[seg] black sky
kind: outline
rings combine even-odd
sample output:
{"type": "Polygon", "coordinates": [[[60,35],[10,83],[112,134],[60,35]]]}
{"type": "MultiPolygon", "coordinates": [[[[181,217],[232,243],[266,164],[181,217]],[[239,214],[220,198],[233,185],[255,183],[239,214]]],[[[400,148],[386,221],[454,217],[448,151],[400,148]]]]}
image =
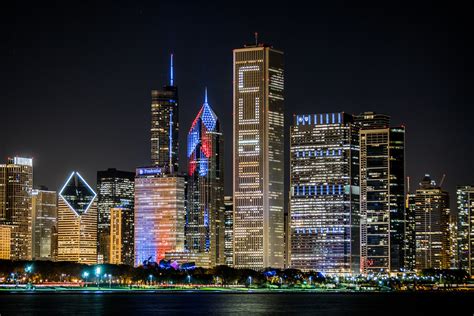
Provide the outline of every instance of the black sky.
{"type": "Polygon", "coordinates": [[[168,81],[169,52],[175,53],[175,78],[180,95],[181,166],[185,167],[185,138],[191,122],[202,104],[204,87],[208,86],[210,103],[223,123],[226,142],[226,193],[231,192],[232,88],[232,49],[252,41],[254,31],[259,32],[260,39],[285,52],[285,104],[288,127],[293,113],[312,113],[342,111],[357,113],[370,110],[391,115],[394,124],[404,124],[407,129],[407,175],[411,175],[413,188],[426,171],[438,179],[446,172],[445,186],[453,194],[457,184],[474,184],[473,156],[474,152],[473,116],[474,112],[473,71],[473,4],[452,1],[435,7],[429,2],[378,1],[373,3],[326,1],[311,3],[289,1],[285,3],[260,1],[218,2],[140,1],[88,3],[81,1],[42,2],[11,1],[0,6],[1,29],[0,116],[0,156],[2,161],[13,155],[33,156],[34,160],[34,182],[57,190],[72,169],[80,171],[89,182],[95,183],[95,171],[111,167],[129,170],[149,162],[150,90],[160,87],[168,81]]]}

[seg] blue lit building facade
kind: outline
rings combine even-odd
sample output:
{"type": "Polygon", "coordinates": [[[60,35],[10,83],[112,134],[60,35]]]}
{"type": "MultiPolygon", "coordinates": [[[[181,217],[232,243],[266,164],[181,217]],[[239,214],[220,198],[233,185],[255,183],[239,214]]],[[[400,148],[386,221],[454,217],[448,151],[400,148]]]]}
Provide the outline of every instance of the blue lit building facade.
{"type": "Polygon", "coordinates": [[[152,164],[159,167],[164,171],[172,174],[178,172],[178,153],[179,127],[178,104],[178,88],[174,85],[173,70],[173,55],[171,55],[170,80],[169,85],[165,85],[161,90],[152,90],[151,119],[151,156],[152,164]]]}
{"type": "Polygon", "coordinates": [[[295,115],[290,137],[290,168],[289,259],[289,267],[304,270],[314,270],[330,274],[359,273],[359,265],[359,158],[358,127],[353,124],[352,116],[344,113],[323,113],[325,114],[295,115]]]}
{"type": "Polygon", "coordinates": [[[207,101],[207,91],[206,89],[205,101],[198,114],[194,120],[188,134],[188,146],[187,155],[189,160],[188,165],[188,195],[185,230],[186,242],[186,250],[192,253],[208,254],[210,266],[221,265],[225,263],[224,246],[224,196],[223,173],[223,140],[219,120],[207,101]]]}
{"type": "Polygon", "coordinates": [[[183,251],[184,247],[185,207],[185,181],[184,177],[170,175],[164,172],[158,167],[145,167],[136,169],[135,182],[135,198],[134,231],[135,266],[141,265],[145,262],[158,262],[165,257],[166,253],[172,252],[183,251]]]}

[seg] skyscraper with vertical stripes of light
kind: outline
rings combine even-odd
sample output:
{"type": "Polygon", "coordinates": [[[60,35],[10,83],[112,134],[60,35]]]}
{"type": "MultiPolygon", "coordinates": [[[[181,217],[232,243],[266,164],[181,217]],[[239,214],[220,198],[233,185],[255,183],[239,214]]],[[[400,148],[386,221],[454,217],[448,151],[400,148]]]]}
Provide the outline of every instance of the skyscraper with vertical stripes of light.
{"type": "Polygon", "coordinates": [[[192,253],[205,254],[209,256],[210,267],[225,264],[224,247],[224,202],[223,169],[223,140],[220,128],[220,122],[208,102],[206,89],[204,103],[192,124],[188,134],[188,146],[187,150],[188,162],[188,202],[185,231],[186,241],[186,249],[192,253]]]}
{"type": "Polygon", "coordinates": [[[235,268],[245,268],[262,269],[268,267],[283,268],[284,264],[284,124],[284,53],[266,44],[255,43],[233,50],[233,191],[234,213],[234,257],[233,263],[235,268]]]}
{"type": "Polygon", "coordinates": [[[152,98],[151,111],[151,160],[153,165],[159,167],[164,171],[171,174],[178,172],[178,149],[179,137],[178,102],[178,89],[174,82],[173,55],[171,55],[170,76],[170,80],[169,84],[164,86],[161,90],[152,90],[151,94],[152,98]]]}

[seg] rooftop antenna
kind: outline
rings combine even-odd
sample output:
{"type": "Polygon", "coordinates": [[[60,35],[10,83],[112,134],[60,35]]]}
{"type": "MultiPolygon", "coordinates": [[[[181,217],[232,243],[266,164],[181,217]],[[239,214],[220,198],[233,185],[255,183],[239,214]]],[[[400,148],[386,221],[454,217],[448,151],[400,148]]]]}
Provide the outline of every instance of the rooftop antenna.
{"type": "Polygon", "coordinates": [[[173,61],[173,54],[171,54],[170,63],[170,86],[173,86],[174,84],[174,78],[173,61]]]}
{"type": "Polygon", "coordinates": [[[256,32],[254,33],[255,37],[255,45],[258,46],[258,32],[256,32]]]}
{"type": "Polygon", "coordinates": [[[440,182],[439,187],[441,188],[443,184],[446,177],[446,174],[443,174],[442,178],[440,182]]]}
{"type": "Polygon", "coordinates": [[[207,87],[205,87],[205,97],[204,104],[207,104],[208,102],[207,91],[207,87]]]}

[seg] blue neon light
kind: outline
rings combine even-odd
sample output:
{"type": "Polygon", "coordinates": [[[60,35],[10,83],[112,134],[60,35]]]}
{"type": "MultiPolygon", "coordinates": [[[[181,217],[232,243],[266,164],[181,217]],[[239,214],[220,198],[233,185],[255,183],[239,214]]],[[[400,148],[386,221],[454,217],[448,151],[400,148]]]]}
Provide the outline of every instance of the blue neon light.
{"type": "Polygon", "coordinates": [[[170,86],[173,86],[174,84],[174,77],[173,60],[173,54],[171,54],[170,63],[170,86]]]}
{"type": "Polygon", "coordinates": [[[154,168],[138,168],[137,170],[137,174],[140,175],[154,175],[161,174],[162,171],[161,168],[156,167],[154,168]]]}

